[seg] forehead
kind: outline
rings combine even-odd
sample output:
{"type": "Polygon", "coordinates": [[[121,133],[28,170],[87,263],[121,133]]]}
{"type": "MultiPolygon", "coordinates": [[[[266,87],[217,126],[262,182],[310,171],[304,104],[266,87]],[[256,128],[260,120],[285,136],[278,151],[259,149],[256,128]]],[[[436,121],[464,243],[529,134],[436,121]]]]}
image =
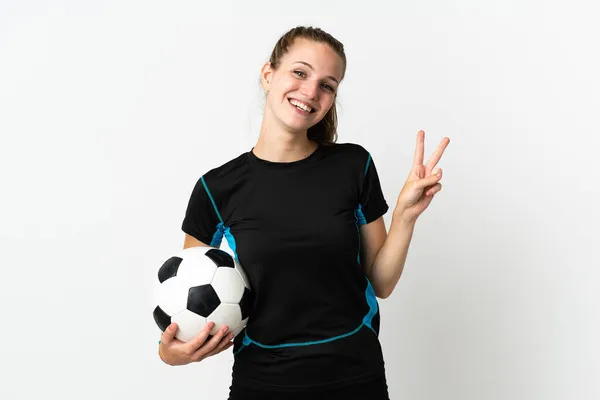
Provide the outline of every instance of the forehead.
{"type": "Polygon", "coordinates": [[[297,38],[282,59],[282,64],[289,66],[303,66],[298,62],[304,62],[310,64],[314,69],[317,74],[325,76],[331,75],[339,81],[343,78],[344,70],[343,60],[327,43],[319,43],[309,40],[301,38],[297,38]]]}

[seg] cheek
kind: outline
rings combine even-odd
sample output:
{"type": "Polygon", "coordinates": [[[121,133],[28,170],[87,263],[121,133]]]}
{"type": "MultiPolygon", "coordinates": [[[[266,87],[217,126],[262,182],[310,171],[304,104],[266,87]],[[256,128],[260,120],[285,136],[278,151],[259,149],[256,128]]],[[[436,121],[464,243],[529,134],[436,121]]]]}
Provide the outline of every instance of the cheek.
{"type": "Polygon", "coordinates": [[[283,80],[279,80],[276,84],[271,86],[271,89],[269,93],[271,100],[275,102],[279,102],[285,100],[290,93],[296,90],[293,85],[288,81],[283,80]]]}
{"type": "Polygon", "coordinates": [[[278,89],[276,90],[281,91],[283,91],[295,85],[297,80],[292,79],[291,77],[283,76],[278,76],[273,82],[273,87],[278,89]]]}
{"type": "Polygon", "coordinates": [[[322,116],[326,115],[327,113],[333,105],[333,101],[332,100],[328,100],[328,101],[323,103],[321,106],[321,112],[322,116]]]}

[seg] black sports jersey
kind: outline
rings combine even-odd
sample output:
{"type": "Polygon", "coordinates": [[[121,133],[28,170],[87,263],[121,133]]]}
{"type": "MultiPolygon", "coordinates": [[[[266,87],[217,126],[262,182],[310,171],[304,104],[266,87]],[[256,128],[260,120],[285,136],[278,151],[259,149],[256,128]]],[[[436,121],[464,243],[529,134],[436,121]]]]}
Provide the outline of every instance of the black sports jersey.
{"type": "Polygon", "coordinates": [[[376,378],[384,374],[384,361],[378,337],[379,327],[379,310],[374,291],[361,264],[359,225],[371,222],[387,212],[388,206],[384,198],[375,166],[370,154],[359,144],[320,145],[309,157],[293,162],[272,162],[260,159],[251,150],[201,176],[193,189],[182,226],[183,231],[205,243],[218,247],[224,237],[248,277],[253,296],[252,307],[246,328],[235,338],[233,350],[235,357],[232,376],[232,388],[250,387],[256,390],[296,390],[330,387],[376,378]]]}

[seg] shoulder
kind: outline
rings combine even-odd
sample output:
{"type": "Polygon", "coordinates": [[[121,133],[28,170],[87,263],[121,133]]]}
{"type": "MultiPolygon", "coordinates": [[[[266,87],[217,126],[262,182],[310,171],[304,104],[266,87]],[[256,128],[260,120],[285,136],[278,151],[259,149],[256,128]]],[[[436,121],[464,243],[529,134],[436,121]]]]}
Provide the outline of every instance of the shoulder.
{"type": "Polygon", "coordinates": [[[359,144],[355,143],[336,143],[332,145],[328,145],[328,147],[331,147],[330,152],[338,157],[345,162],[350,163],[353,165],[365,167],[369,162],[371,156],[369,152],[366,148],[359,144]]]}
{"type": "Polygon", "coordinates": [[[341,152],[346,154],[346,155],[350,154],[359,157],[368,156],[369,152],[366,148],[357,143],[346,142],[348,143],[336,143],[332,145],[328,145],[333,147],[335,151],[341,152]]]}
{"type": "Polygon", "coordinates": [[[229,160],[218,166],[212,168],[205,172],[202,176],[203,179],[208,182],[214,182],[218,181],[225,183],[238,180],[240,176],[244,174],[248,171],[247,152],[245,152],[229,160]]]}
{"type": "Polygon", "coordinates": [[[247,153],[245,152],[236,157],[225,162],[215,167],[208,169],[199,177],[198,181],[200,182],[214,194],[217,192],[221,193],[232,188],[243,179],[249,170],[247,160],[247,153]]]}

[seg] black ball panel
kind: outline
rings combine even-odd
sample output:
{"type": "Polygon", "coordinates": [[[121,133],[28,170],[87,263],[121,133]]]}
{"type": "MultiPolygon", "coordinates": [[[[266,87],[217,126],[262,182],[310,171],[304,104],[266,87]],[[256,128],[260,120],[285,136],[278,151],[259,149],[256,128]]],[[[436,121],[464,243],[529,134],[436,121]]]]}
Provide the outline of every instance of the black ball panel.
{"type": "Polygon", "coordinates": [[[249,316],[252,305],[253,300],[252,296],[252,292],[247,289],[249,288],[244,287],[244,292],[240,301],[239,304],[241,310],[242,316],[242,320],[246,319],[249,316]]]}
{"type": "Polygon", "coordinates": [[[190,288],[188,294],[187,309],[197,314],[206,318],[219,306],[221,302],[217,294],[212,286],[209,284],[207,285],[203,285],[190,288]]]}
{"type": "Polygon", "coordinates": [[[227,267],[234,268],[234,260],[232,256],[228,253],[222,250],[218,249],[211,249],[206,252],[206,256],[210,259],[219,267],[227,267]]]}
{"type": "Polygon", "coordinates": [[[157,324],[162,331],[164,332],[164,331],[171,323],[171,317],[164,312],[158,305],[153,312],[154,319],[157,324]]]}
{"type": "Polygon", "coordinates": [[[160,268],[158,272],[158,278],[161,283],[165,282],[164,281],[177,275],[178,268],[182,261],[182,258],[175,256],[168,259],[160,268]]]}

